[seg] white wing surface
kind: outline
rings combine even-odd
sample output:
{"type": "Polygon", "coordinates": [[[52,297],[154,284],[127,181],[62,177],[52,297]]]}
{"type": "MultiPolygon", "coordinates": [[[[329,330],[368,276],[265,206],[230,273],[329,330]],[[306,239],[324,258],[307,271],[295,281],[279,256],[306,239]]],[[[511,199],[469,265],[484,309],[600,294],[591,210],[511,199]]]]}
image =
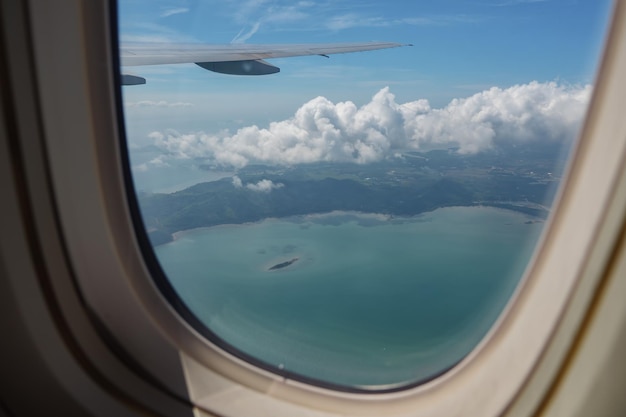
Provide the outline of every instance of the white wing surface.
{"type": "MultiPolygon", "coordinates": [[[[120,58],[122,67],[131,66],[190,63],[195,63],[208,70],[221,73],[240,75],[262,75],[280,72],[278,68],[264,61],[264,59],[314,55],[327,56],[333,54],[367,51],[405,46],[399,43],[381,42],[368,42],[364,43],[307,44],[265,45],[238,44],[218,45],[190,44],[122,44],[120,48],[120,58]]],[[[145,79],[136,76],[122,75],[122,84],[140,84],[145,83],[145,79]]]]}

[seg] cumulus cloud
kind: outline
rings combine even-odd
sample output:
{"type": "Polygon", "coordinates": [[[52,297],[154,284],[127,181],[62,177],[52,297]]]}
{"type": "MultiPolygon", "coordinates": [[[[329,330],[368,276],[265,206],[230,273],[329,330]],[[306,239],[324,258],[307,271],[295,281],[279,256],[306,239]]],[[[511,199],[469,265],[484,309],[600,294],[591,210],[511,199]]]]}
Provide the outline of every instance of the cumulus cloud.
{"type": "Polygon", "coordinates": [[[237,176],[233,176],[232,181],[233,186],[236,188],[242,188],[243,186],[242,180],[237,176]]]}
{"type": "MultiPolygon", "coordinates": [[[[272,180],[264,179],[256,183],[250,183],[246,184],[245,188],[252,191],[257,192],[261,192],[268,193],[275,189],[281,188],[285,185],[281,183],[274,183],[272,180]]],[[[237,176],[232,176],[232,183],[235,188],[243,188],[243,183],[241,179],[237,176]]]]}
{"type": "Polygon", "coordinates": [[[150,168],[155,167],[159,168],[163,167],[167,167],[170,165],[166,162],[167,156],[165,155],[161,155],[145,163],[133,166],[133,170],[140,172],[147,172],[150,168]]]}
{"type": "Polygon", "coordinates": [[[251,183],[247,184],[246,187],[248,189],[257,192],[261,192],[268,193],[275,189],[283,188],[284,184],[282,183],[275,183],[272,181],[267,179],[263,179],[255,184],[251,183]]]}
{"type": "Polygon", "coordinates": [[[240,168],[254,162],[286,165],[319,162],[350,162],[362,164],[393,157],[403,151],[456,148],[460,154],[472,154],[493,148],[504,143],[534,143],[542,141],[560,141],[574,138],[583,116],[591,91],[591,86],[565,86],[552,82],[546,83],[533,82],[504,89],[494,87],[466,98],[454,99],[444,108],[432,108],[426,99],[399,104],[389,88],[384,88],[374,95],[370,102],[360,107],[349,101],[334,103],[323,97],[314,98],[299,108],[291,118],[273,123],[263,129],[255,125],[244,127],[233,133],[227,131],[216,134],[200,132],[185,134],[174,132],[154,132],[150,135],[155,145],[170,156],[178,158],[206,158],[219,165],[240,168]]]}

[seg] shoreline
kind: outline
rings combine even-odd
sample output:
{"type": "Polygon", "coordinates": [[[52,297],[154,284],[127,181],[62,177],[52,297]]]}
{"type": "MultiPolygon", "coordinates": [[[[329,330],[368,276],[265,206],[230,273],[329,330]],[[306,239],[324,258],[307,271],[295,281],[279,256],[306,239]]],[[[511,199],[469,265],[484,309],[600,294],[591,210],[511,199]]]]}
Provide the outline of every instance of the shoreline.
{"type": "Polygon", "coordinates": [[[353,216],[366,219],[371,219],[385,222],[392,220],[407,220],[443,209],[454,208],[488,207],[493,209],[510,211],[525,215],[532,218],[533,223],[541,222],[545,222],[550,211],[546,209],[545,217],[538,215],[539,209],[513,203],[495,202],[481,202],[468,205],[459,205],[438,207],[434,209],[409,215],[397,215],[389,213],[364,212],[349,210],[334,210],[329,212],[319,213],[313,213],[280,217],[268,217],[257,221],[240,223],[228,223],[210,226],[204,226],[173,232],[170,240],[153,246],[156,247],[176,241],[190,234],[210,229],[225,228],[242,227],[260,224],[267,221],[271,221],[291,219],[313,220],[327,218],[335,216],[353,216]]]}

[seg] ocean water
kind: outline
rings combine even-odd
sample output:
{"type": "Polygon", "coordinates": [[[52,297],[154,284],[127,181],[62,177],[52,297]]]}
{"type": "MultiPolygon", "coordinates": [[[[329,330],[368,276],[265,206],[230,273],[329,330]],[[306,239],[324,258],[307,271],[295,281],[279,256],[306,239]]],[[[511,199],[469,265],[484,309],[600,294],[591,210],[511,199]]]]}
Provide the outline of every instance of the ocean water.
{"type": "Polygon", "coordinates": [[[343,212],[279,219],[269,219],[255,224],[227,225],[184,232],[173,242],[156,248],[157,256],[179,296],[209,329],[229,344],[270,366],[318,380],[349,387],[387,388],[428,379],[457,363],[476,346],[497,318],[519,282],[544,223],[520,213],[487,207],[451,207],[408,218],[393,218],[381,215],[343,212]],[[269,270],[272,266],[296,258],[295,262],[284,269],[269,270]]]}

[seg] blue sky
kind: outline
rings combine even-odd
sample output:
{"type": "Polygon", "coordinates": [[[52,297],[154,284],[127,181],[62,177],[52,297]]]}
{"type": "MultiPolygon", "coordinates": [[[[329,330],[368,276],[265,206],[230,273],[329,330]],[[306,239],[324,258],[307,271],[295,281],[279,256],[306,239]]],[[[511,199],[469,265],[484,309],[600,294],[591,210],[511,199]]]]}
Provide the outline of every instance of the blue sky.
{"type": "MultiPolygon", "coordinates": [[[[383,40],[414,44],[414,48],[337,57],[330,60],[306,58],[279,60],[284,72],[279,82],[293,86],[299,76],[321,72],[325,75],[331,74],[334,67],[347,68],[351,79],[358,82],[388,81],[425,84],[409,86],[409,91],[444,97],[474,87],[474,91],[493,85],[507,86],[532,80],[545,81],[559,79],[573,83],[586,83],[592,80],[594,64],[601,43],[610,2],[606,0],[431,0],[425,1],[387,0],[383,1],[321,0],[284,1],[280,0],[207,0],[199,1],[126,0],[120,2],[120,27],[122,39],[157,40],[180,42],[228,43],[239,41],[249,43],[297,43],[383,40]]],[[[230,77],[218,81],[227,85],[231,81],[230,77]]]]}
{"type": "Polygon", "coordinates": [[[182,43],[248,43],[252,44],[345,42],[374,40],[410,43],[415,46],[388,50],[331,56],[329,60],[318,56],[271,60],[282,69],[280,74],[257,77],[244,77],[215,74],[190,64],[130,68],[129,72],[146,77],[149,84],[123,88],[130,141],[145,146],[149,133],[171,129],[181,132],[215,132],[255,125],[262,127],[292,117],[304,103],[320,95],[333,103],[352,101],[358,107],[366,104],[386,86],[400,104],[426,99],[432,108],[444,108],[454,99],[462,99],[495,87],[503,89],[536,81],[540,83],[555,82],[560,86],[592,84],[612,2],[605,0],[427,0],[423,1],[389,0],[382,1],[326,0],[285,1],[281,0],[200,0],[192,1],[146,0],[122,0],[119,5],[121,41],[150,41],[182,43]]]}

